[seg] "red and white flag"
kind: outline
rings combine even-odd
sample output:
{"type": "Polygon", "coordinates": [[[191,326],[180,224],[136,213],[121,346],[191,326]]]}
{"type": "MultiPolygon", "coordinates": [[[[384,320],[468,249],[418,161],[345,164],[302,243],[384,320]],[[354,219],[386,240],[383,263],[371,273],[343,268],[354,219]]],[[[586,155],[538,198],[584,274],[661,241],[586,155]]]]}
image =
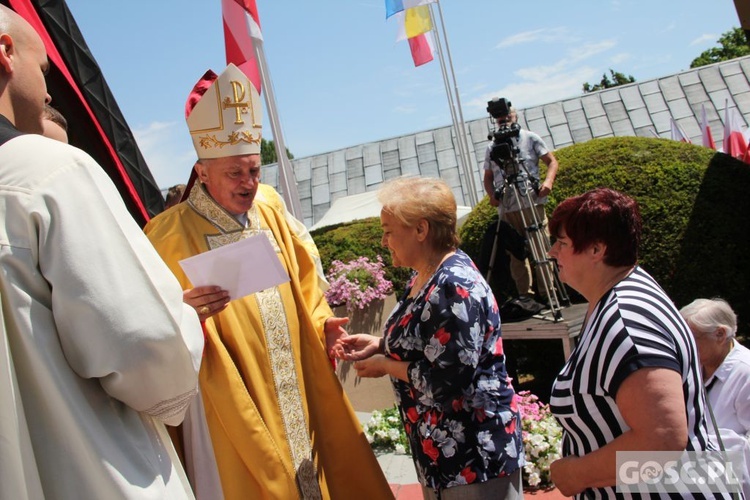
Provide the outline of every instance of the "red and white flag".
{"type": "Polygon", "coordinates": [[[431,31],[408,39],[415,68],[433,60],[433,50],[434,44],[431,31]]]}
{"type": "Polygon", "coordinates": [[[261,78],[258,63],[254,50],[254,44],[263,42],[258,13],[255,0],[222,0],[222,11],[227,64],[232,63],[241,69],[261,94],[261,78]]]}
{"type": "Polygon", "coordinates": [[[671,139],[677,141],[688,143],[691,143],[691,141],[682,128],[677,124],[673,118],[671,120],[671,139]]]}
{"type": "Polygon", "coordinates": [[[743,134],[744,121],[740,115],[736,107],[729,107],[728,100],[725,112],[724,134],[723,141],[723,152],[743,161],[748,148],[747,142],[743,134]]]}
{"type": "MultiPolygon", "coordinates": [[[[399,28],[397,36],[397,41],[408,40],[414,64],[417,67],[434,60],[435,42],[432,32],[434,26],[429,8],[426,4],[432,2],[424,0],[410,0],[419,6],[406,9],[396,14],[397,21],[399,28]]],[[[408,2],[403,1],[405,8],[408,2]]]]}
{"type": "Polygon", "coordinates": [[[706,109],[704,104],[702,107],[702,112],[701,121],[700,125],[702,133],[702,146],[715,150],[716,148],[708,122],[706,109]]]}

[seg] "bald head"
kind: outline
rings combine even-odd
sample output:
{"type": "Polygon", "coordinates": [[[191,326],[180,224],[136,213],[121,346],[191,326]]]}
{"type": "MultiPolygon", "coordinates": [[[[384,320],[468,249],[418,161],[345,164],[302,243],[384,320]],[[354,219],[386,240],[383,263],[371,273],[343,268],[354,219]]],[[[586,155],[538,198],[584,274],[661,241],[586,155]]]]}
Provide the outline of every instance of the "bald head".
{"type": "Polygon", "coordinates": [[[43,42],[31,25],[15,12],[4,6],[0,6],[0,113],[13,123],[18,130],[29,133],[42,133],[43,129],[42,119],[44,106],[50,100],[47,90],[44,75],[49,66],[43,42]]]}

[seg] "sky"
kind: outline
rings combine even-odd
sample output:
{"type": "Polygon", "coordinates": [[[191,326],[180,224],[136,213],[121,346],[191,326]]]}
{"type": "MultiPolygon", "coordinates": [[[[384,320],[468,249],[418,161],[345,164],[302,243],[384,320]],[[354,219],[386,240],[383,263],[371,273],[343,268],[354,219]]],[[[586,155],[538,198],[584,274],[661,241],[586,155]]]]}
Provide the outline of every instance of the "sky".
{"type": "MultiPolygon", "coordinates": [[[[704,50],[715,46],[721,34],[740,24],[733,0],[577,0],[573,1],[547,0],[441,0],[443,19],[465,121],[486,117],[486,102],[493,97],[505,97],[519,109],[581,95],[583,82],[597,83],[610,68],[643,81],[689,69],[690,62],[704,50]]],[[[451,124],[439,60],[414,68],[407,41],[397,42],[396,18],[385,19],[385,0],[256,0],[264,39],[264,46],[286,146],[296,159],[451,124]]],[[[118,104],[160,188],[186,182],[196,157],[184,118],[185,101],[194,84],[208,68],[220,73],[226,66],[220,0],[130,0],[126,2],[67,0],[68,5],[118,104]]],[[[266,120],[264,138],[273,138],[266,120]]]]}

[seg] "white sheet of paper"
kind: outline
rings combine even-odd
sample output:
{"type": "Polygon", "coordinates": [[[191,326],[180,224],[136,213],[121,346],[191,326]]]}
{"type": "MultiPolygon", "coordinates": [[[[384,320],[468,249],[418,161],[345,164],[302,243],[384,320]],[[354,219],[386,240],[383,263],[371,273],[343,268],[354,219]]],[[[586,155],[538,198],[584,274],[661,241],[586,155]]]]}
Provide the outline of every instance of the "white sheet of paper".
{"type": "Polygon", "coordinates": [[[285,282],[290,279],[280,262],[266,235],[261,233],[201,254],[179,261],[181,266],[194,287],[211,285],[220,287],[228,291],[231,301],[285,282]]]}

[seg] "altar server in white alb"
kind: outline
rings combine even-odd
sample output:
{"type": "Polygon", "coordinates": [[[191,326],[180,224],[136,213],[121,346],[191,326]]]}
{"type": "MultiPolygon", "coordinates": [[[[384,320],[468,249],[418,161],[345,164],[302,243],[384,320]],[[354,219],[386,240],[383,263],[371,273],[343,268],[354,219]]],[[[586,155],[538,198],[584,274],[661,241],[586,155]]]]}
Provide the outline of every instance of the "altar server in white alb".
{"type": "Polygon", "coordinates": [[[162,423],[178,424],[195,393],[203,343],[201,326],[193,309],[183,304],[181,288],[125,208],[117,190],[100,166],[83,151],[42,136],[42,109],[48,97],[43,73],[49,65],[42,40],[28,23],[12,11],[0,5],[0,304],[0,499],[180,499],[193,497],[162,423]]]}

